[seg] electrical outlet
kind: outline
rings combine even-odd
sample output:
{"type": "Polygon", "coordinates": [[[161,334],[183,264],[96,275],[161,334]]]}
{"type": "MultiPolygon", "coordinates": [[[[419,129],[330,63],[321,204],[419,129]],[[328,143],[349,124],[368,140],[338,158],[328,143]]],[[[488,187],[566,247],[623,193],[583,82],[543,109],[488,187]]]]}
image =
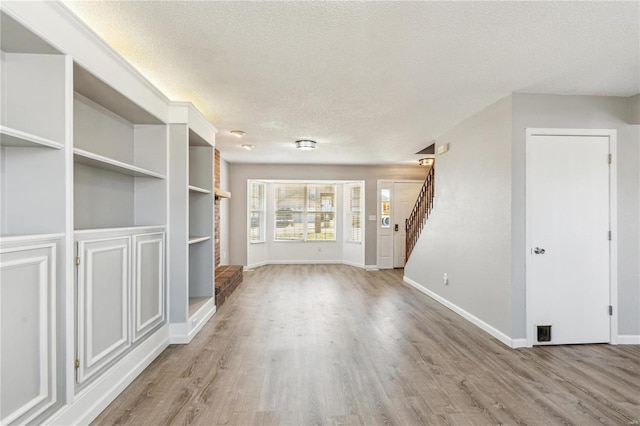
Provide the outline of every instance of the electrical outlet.
{"type": "Polygon", "coordinates": [[[444,285],[448,285],[449,283],[448,279],[448,275],[447,273],[443,273],[443,283],[444,285]]]}

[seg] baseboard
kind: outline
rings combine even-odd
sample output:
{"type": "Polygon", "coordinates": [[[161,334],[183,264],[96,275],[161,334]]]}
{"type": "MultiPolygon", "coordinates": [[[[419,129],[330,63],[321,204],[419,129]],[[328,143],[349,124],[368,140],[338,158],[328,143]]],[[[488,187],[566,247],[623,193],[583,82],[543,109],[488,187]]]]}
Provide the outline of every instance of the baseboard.
{"type": "Polygon", "coordinates": [[[342,264],[349,266],[356,267],[356,268],[365,269],[365,265],[363,264],[359,264],[354,262],[346,261],[342,261],[342,264]]]}
{"type": "Polygon", "coordinates": [[[268,265],[270,263],[268,262],[261,262],[253,264],[245,266],[244,267],[244,271],[248,271],[253,269],[268,265]]]}
{"type": "Polygon", "coordinates": [[[303,265],[326,264],[341,264],[344,262],[341,260],[276,260],[274,261],[270,261],[266,264],[275,265],[303,265]]]}
{"type": "Polygon", "coordinates": [[[213,299],[206,303],[189,319],[189,323],[176,323],[170,324],[169,334],[171,344],[188,344],[203,327],[207,322],[216,312],[216,307],[213,299]]]}
{"type": "Polygon", "coordinates": [[[640,345],[640,335],[618,335],[617,340],[617,344],[626,345],[640,345]]]}
{"type": "Polygon", "coordinates": [[[87,425],[92,421],[169,345],[169,326],[165,325],[146,339],[87,388],[81,391],[72,403],[66,405],[43,423],[47,425],[87,425]]]}
{"type": "Polygon", "coordinates": [[[368,271],[378,271],[379,269],[377,265],[365,265],[365,270],[368,271]]]}
{"type": "Polygon", "coordinates": [[[531,347],[531,345],[529,345],[526,338],[519,338],[517,339],[511,339],[511,347],[515,349],[516,348],[531,347]]]}
{"type": "Polygon", "coordinates": [[[368,266],[352,262],[340,260],[277,260],[273,261],[269,261],[261,262],[245,266],[244,271],[249,270],[263,266],[270,265],[295,265],[299,264],[303,265],[326,264],[342,264],[368,270],[377,270],[377,267],[374,265],[371,267],[376,269],[366,269],[370,267],[368,266]]]}
{"type": "Polygon", "coordinates": [[[419,291],[430,297],[459,315],[511,348],[522,347],[526,346],[526,339],[512,339],[502,332],[470,313],[444,298],[405,276],[402,280],[419,291]]]}

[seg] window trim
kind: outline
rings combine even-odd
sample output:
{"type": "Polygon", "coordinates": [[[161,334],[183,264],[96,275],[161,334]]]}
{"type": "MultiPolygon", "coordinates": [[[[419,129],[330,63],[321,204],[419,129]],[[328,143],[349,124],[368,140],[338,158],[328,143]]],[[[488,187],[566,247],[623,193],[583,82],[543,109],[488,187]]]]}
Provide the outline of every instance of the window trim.
{"type": "Polygon", "coordinates": [[[347,235],[346,234],[345,242],[351,244],[356,244],[360,245],[363,244],[364,234],[363,217],[364,219],[364,197],[363,184],[360,182],[352,182],[343,184],[343,191],[345,191],[345,204],[344,209],[347,228],[345,231],[347,235]],[[359,241],[351,239],[353,227],[352,222],[354,213],[360,215],[360,237],[359,241]],[[352,188],[359,188],[359,211],[355,212],[352,208],[352,188]]]}
{"type": "Polygon", "coordinates": [[[267,211],[266,207],[267,191],[267,187],[266,182],[254,180],[249,180],[248,185],[248,192],[247,196],[248,208],[247,207],[248,240],[250,244],[265,244],[267,241],[266,215],[267,211]],[[261,210],[252,210],[252,185],[257,185],[262,187],[261,210]],[[260,219],[259,226],[260,232],[260,238],[257,240],[251,240],[251,219],[253,213],[260,213],[260,219]]]}
{"type": "Polygon", "coordinates": [[[338,230],[337,203],[338,189],[338,183],[334,181],[310,181],[306,182],[296,181],[278,181],[273,183],[273,192],[272,196],[273,202],[273,236],[272,241],[275,243],[334,243],[338,242],[337,238],[338,230]],[[303,232],[302,238],[278,238],[277,233],[277,228],[278,206],[276,201],[277,185],[299,185],[304,187],[304,198],[301,212],[294,212],[294,214],[302,214],[302,223],[308,223],[308,214],[329,213],[315,210],[311,211],[308,210],[309,194],[309,187],[321,185],[330,186],[333,188],[333,212],[332,210],[334,224],[333,229],[333,239],[308,239],[308,228],[303,226],[302,232],[303,232]]]}

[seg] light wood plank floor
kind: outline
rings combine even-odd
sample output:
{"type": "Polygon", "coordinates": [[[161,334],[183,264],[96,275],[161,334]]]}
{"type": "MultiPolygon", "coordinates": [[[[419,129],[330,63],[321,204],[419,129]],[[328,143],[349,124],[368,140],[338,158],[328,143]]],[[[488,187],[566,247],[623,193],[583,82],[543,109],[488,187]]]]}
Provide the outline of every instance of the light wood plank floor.
{"type": "Polygon", "coordinates": [[[95,424],[164,425],[215,425],[392,424],[396,425],[441,424],[469,425],[474,424],[638,424],[640,417],[640,346],[583,345],[512,350],[442,306],[403,283],[401,271],[368,272],[342,265],[286,266],[266,266],[245,274],[245,280],[190,345],[172,345],[95,420],[95,424]]]}

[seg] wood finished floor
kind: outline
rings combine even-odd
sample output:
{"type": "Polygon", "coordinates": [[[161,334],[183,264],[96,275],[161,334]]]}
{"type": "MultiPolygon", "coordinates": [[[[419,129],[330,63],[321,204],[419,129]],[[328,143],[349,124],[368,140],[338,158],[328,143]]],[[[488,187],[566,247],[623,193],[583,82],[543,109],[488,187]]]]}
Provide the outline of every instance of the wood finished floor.
{"type": "Polygon", "coordinates": [[[171,345],[95,420],[94,424],[163,425],[215,425],[392,424],[397,425],[572,424],[579,425],[640,423],[640,346],[583,345],[512,350],[421,293],[402,283],[401,271],[368,272],[342,265],[287,266],[265,266],[245,274],[245,280],[190,345],[171,345]]]}

